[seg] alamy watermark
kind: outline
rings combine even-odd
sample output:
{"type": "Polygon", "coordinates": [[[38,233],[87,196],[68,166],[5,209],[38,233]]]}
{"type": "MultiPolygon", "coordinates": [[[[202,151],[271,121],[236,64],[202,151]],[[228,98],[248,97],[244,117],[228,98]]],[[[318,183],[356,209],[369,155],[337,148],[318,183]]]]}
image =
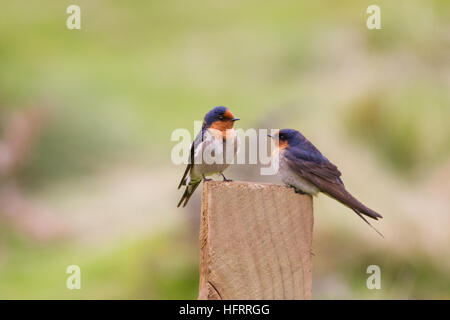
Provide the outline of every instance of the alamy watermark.
{"type": "Polygon", "coordinates": [[[80,289],[81,289],[81,270],[79,266],[77,265],[69,265],[66,270],[66,273],[71,275],[67,278],[66,282],[66,286],[69,290],[80,289]]]}
{"type": "Polygon", "coordinates": [[[379,6],[377,5],[371,5],[367,8],[366,13],[371,15],[367,18],[366,24],[368,29],[371,30],[377,29],[381,29],[381,10],[379,6]]]}
{"type": "MultiPolygon", "coordinates": [[[[190,131],[184,128],[180,128],[173,131],[171,135],[171,141],[179,142],[172,148],[171,155],[171,161],[177,165],[191,163],[191,147],[194,142],[194,155],[193,160],[194,164],[257,164],[261,165],[260,171],[261,175],[274,175],[278,172],[279,166],[277,159],[272,152],[277,150],[276,145],[276,141],[268,137],[269,134],[274,135],[279,129],[257,129],[251,128],[246,130],[242,129],[230,130],[226,130],[225,134],[221,131],[209,128],[206,135],[214,136],[215,139],[193,139],[190,131]],[[215,143],[224,144],[219,149],[215,143]],[[219,152],[222,148],[223,152],[219,152]]],[[[194,132],[200,132],[202,127],[202,121],[194,121],[194,132]]]]}
{"type": "Polygon", "coordinates": [[[369,265],[366,270],[366,274],[372,274],[367,278],[366,283],[367,288],[371,290],[376,289],[378,290],[381,289],[381,270],[379,266],[377,265],[369,265]]]}
{"type": "Polygon", "coordinates": [[[69,30],[75,30],[73,29],[80,30],[81,28],[81,8],[77,5],[71,5],[67,7],[66,12],[66,13],[71,15],[66,19],[66,25],[69,30]]]}

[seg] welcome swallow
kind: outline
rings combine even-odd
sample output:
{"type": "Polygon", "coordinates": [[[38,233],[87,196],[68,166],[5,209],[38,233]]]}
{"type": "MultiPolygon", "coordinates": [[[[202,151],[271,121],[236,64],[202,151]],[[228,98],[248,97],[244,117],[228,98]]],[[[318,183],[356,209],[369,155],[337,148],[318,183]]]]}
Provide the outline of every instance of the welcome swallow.
{"type": "Polygon", "coordinates": [[[183,207],[185,206],[196,189],[202,180],[209,181],[205,176],[216,174],[221,174],[224,181],[230,181],[222,173],[229,165],[225,159],[227,146],[227,139],[234,139],[230,145],[233,147],[233,156],[236,154],[239,142],[234,130],[234,122],[238,120],[228,108],[219,105],[211,110],[205,115],[201,131],[199,132],[191,146],[190,153],[190,159],[179,185],[178,189],[183,185],[187,186],[177,206],[178,208],[183,202],[183,207]],[[209,163],[202,157],[207,153],[223,161],[218,161],[209,163]]]}
{"type": "Polygon", "coordinates": [[[274,153],[273,160],[279,162],[279,173],[283,182],[288,186],[293,187],[297,193],[315,195],[320,192],[324,193],[350,208],[377,232],[382,236],[364,217],[365,216],[377,220],[382,216],[359,201],[347,191],[341,178],[341,171],[325,157],[321,153],[312,143],[299,132],[293,129],[282,129],[272,136],[276,141],[277,149],[274,153]]]}

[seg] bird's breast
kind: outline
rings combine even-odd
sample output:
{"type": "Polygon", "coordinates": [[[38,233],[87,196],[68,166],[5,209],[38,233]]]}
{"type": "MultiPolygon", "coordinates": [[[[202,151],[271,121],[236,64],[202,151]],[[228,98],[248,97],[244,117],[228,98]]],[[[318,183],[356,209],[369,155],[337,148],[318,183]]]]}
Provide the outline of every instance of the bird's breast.
{"type": "Polygon", "coordinates": [[[308,194],[314,195],[321,191],[318,187],[313,184],[303,177],[302,178],[301,173],[294,170],[292,168],[288,163],[284,155],[284,151],[281,151],[277,156],[279,160],[279,174],[281,179],[286,185],[294,187],[308,194]]]}
{"type": "Polygon", "coordinates": [[[219,173],[223,171],[232,163],[238,147],[238,139],[233,129],[227,136],[227,139],[223,139],[223,135],[217,135],[216,130],[207,130],[204,135],[203,142],[195,149],[193,173],[197,175],[206,174],[204,175],[219,173]]]}

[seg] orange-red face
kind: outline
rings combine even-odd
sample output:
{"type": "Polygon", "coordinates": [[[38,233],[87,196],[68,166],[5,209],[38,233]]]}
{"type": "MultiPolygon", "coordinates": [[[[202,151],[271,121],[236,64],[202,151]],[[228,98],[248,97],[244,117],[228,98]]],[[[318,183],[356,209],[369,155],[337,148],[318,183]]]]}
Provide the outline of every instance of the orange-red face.
{"type": "Polygon", "coordinates": [[[286,141],[278,140],[278,146],[279,150],[283,150],[284,149],[287,147],[288,147],[288,142],[286,141]]]}
{"type": "Polygon", "coordinates": [[[275,139],[275,144],[278,149],[278,151],[280,151],[284,149],[289,146],[288,140],[282,135],[280,137],[280,131],[278,131],[272,136],[271,137],[275,139]]]}
{"type": "Polygon", "coordinates": [[[234,121],[238,120],[240,119],[235,118],[231,111],[228,109],[222,114],[224,115],[219,115],[216,121],[215,121],[211,124],[210,128],[218,130],[224,132],[228,129],[232,129],[234,125],[234,121]]]}

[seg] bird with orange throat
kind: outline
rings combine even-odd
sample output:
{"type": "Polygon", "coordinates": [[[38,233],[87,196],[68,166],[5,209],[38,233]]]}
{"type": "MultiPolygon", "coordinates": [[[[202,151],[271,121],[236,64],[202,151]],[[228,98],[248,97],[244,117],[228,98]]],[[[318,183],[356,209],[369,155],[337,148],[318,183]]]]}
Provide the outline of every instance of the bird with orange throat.
{"type": "Polygon", "coordinates": [[[378,221],[382,216],[359,201],[347,191],[341,178],[341,171],[325,157],[321,153],[313,144],[298,131],[291,129],[283,129],[268,137],[275,139],[276,148],[272,161],[278,162],[278,173],[285,184],[295,189],[295,193],[315,195],[320,192],[324,193],[345,205],[351,209],[377,232],[382,236],[366,219],[365,216],[378,221]]]}
{"type": "Polygon", "coordinates": [[[205,116],[201,130],[191,145],[189,161],[183,176],[179,184],[178,189],[182,186],[186,186],[185,190],[178,204],[178,208],[182,204],[185,206],[196,189],[203,179],[205,181],[212,180],[205,177],[216,174],[222,175],[224,181],[232,181],[223,176],[223,171],[228,167],[238,148],[239,142],[234,129],[234,122],[238,120],[228,108],[222,106],[218,106],[209,111],[205,116]]]}

